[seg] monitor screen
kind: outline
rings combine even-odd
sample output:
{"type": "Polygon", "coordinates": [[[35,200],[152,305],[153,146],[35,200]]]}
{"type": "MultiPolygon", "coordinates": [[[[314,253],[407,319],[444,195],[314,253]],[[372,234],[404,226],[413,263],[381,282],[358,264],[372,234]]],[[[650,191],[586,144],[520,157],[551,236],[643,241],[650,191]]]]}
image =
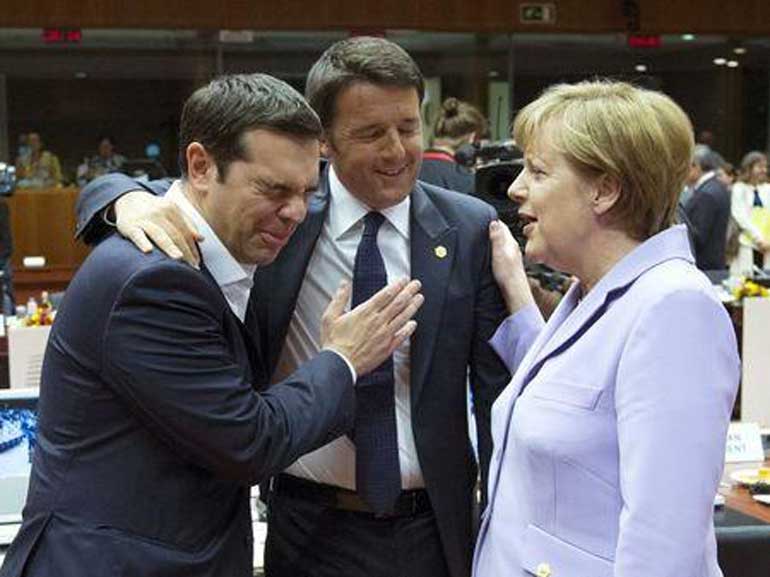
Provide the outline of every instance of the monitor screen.
{"type": "Polygon", "coordinates": [[[25,500],[32,460],[32,456],[36,442],[38,388],[20,389],[0,390],[0,520],[5,516],[20,516],[25,500]]]}

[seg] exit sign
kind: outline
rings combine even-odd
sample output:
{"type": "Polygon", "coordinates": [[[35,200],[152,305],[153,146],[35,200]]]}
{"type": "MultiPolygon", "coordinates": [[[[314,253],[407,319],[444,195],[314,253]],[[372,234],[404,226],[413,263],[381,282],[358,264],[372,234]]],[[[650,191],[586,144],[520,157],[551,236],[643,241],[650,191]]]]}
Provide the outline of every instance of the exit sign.
{"type": "Polygon", "coordinates": [[[627,40],[628,46],[632,48],[659,48],[662,44],[661,37],[658,35],[628,35],[627,40]]]}
{"type": "Polygon", "coordinates": [[[82,33],[80,28],[46,28],[42,30],[42,38],[45,44],[68,44],[72,43],[76,44],[81,42],[82,38],[82,33]]]}
{"type": "Polygon", "coordinates": [[[519,12],[520,22],[524,24],[553,24],[556,20],[556,8],[554,3],[526,3],[519,6],[520,10],[519,12]]]}

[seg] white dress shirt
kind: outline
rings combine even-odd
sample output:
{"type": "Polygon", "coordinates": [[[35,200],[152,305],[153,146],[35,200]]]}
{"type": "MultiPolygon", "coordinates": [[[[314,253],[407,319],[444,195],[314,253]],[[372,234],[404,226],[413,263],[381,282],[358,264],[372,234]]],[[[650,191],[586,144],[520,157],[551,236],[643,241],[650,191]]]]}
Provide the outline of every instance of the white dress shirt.
{"type": "MultiPolygon", "coordinates": [[[[277,382],[289,375],[301,364],[319,351],[321,316],[342,280],[352,280],[355,256],[364,228],[363,218],[371,209],[354,197],[344,186],[330,166],[329,173],[330,199],[328,214],[310,260],[274,378],[277,382]]],[[[402,489],[424,488],[424,481],[417,455],[411,423],[409,341],[407,340],[394,354],[395,403],[402,489]]],[[[302,457],[285,471],[290,474],[317,482],[355,490],[355,445],[349,437],[343,436],[317,450],[302,457]]],[[[389,283],[410,275],[409,214],[410,201],[408,197],[397,205],[381,211],[385,219],[378,232],[377,242],[383,258],[389,283]]]]}
{"type": "Polygon", "coordinates": [[[253,277],[256,270],[256,265],[239,263],[221,241],[205,219],[185,195],[181,180],[175,180],[166,195],[167,199],[173,202],[191,219],[198,231],[204,238],[199,247],[203,262],[220,288],[232,311],[240,320],[244,322],[251,289],[253,285],[253,277]]]}
{"type": "MultiPolygon", "coordinates": [[[[193,222],[197,230],[205,239],[198,244],[202,260],[222,292],[232,312],[244,323],[254,276],[257,266],[253,264],[245,264],[237,261],[218,237],[205,219],[187,197],[184,192],[182,181],[176,179],[166,194],[166,198],[176,204],[193,222]]],[[[351,373],[353,384],[357,379],[357,373],[352,364],[346,356],[333,348],[327,347],[323,350],[328,350],[340,356],[347,366],[351,373]]],[[[308,360],[320,350],[316,349],[314,353],[303,360],[308,360]]]]}

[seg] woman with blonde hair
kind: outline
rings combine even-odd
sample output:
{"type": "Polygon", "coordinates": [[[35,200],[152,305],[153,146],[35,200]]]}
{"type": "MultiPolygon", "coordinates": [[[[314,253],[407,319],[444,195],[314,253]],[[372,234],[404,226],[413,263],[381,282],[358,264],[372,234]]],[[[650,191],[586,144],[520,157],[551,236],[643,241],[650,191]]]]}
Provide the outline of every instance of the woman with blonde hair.
{"type": "Polygon", "coordinates": [[[741,163],[738,180],[732,185],[731,204],[731,214],[740,233],[737,254],[730,264],[730,270],[732,275],[751,274],[753,266],[764,268],[770,268],[770,186],[767,182],[767,156],[759,151],[751,151],[744,156],[741,163]]]}
{"type": "Polygon", "coordinates": [[[494,450],[488,478],[488,500],[474,556],[474,576],[643,577],[719,577],[713,522],[713,502],[722,472],[726,433],[738,383],[739,361],[733,328],[708,279],[695,266],[684,225],[675,225],[676,204],[693,154],[692,126],[684,112],[668,96],[620,82],[599,81],[553,86],[519,113],[514,124],[514,138],[525,153],[525,167],[508,191],[520,205],[528,259],[574,275],[577,279],[545,325],[532,301],[518,246],[506,228],[496,221],[490,226],[494,273],[512,315],[500,326],[491,344],[516,373],[492,409],[494,450]]]}

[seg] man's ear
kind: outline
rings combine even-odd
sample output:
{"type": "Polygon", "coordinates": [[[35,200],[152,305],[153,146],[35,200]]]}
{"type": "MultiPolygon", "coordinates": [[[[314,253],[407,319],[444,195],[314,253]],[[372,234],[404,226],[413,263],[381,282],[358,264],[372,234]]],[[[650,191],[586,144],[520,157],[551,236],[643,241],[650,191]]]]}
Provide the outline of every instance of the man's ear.
{"type": "Polygon", "coordinates": [[[619,199],[622,188],[620,181],[615,177],[604,173],[595,180],[592,201],[592,206],[594,213],[598,216],[606,214],[612,209],[619,199]]]}
{"type": "Polygon", "coordinates": [[[187,178],[191,185],[196,189],[203,190],[207,189],[213,179],[217,179],[217,170],[216,165],[212,158],[203,145],[197,142],[191,142],[186,149],[187,171],[187,178]]]}

